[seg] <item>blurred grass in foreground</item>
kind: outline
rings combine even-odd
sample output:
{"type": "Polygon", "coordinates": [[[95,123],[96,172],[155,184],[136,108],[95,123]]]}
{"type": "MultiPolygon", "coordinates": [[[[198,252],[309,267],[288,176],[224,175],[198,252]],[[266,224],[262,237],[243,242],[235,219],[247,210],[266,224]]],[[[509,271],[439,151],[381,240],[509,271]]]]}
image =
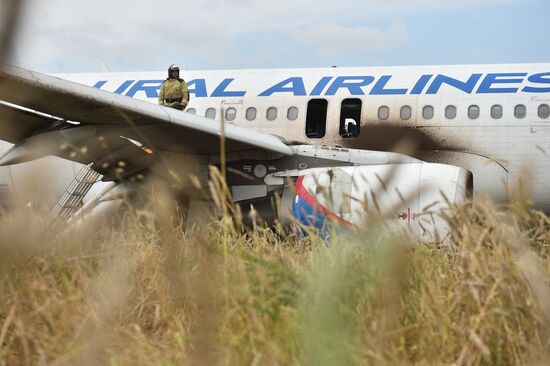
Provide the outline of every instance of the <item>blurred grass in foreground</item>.
{"type": "Polygon", "coordinates": [[[550,360],[550,220],[544,215],[516,205],[499,211],[489,203],[457,208],[452,223],[454,243],[440,246],[408,242],[405,238],[359,232],[336,235],[328,247],[319,238],[280,237],[271,230],[261,229],[243,234],[234,230],[228,218],[186,236],[179,228],[145,211],[128,213],[123,224],[115,227],[104,222],[91,223],[62,234],[47,216],[25,211],[2,218],[0,224],[0,364],[158,365],[183,364],[271,365],[428,364],[547,364],[550,360]]]}

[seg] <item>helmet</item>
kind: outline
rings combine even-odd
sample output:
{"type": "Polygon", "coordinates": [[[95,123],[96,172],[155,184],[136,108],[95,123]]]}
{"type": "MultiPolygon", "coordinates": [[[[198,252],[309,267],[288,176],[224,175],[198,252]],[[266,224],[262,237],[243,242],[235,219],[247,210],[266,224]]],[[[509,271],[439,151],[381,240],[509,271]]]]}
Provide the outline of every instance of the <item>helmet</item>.
{"type": "Polygon", "coordinates": [[[169,67],[168,72],[168,77],[171,77],[171,73],[174,71],[178,72],[178,74],[180,70],[179,67],[174,64],[173,64],[169,67]]]}

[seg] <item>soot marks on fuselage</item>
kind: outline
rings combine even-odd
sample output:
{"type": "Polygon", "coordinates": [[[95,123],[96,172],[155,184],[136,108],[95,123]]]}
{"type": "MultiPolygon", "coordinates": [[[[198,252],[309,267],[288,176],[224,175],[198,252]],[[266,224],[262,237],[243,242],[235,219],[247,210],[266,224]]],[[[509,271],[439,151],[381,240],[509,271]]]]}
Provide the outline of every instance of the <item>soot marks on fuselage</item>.
{"type": "Polygon", "coordinates": [[[404,153],[411,153],[411,150],[431,150],[448,149],[451,147],[444,142],[427,133],[426,129],[412,127],[379,125],[368,125],[362,126],[360,135],[356,138],[339,140],[341,145],[347,148],[356,149],[375,150],[404,153]]]}

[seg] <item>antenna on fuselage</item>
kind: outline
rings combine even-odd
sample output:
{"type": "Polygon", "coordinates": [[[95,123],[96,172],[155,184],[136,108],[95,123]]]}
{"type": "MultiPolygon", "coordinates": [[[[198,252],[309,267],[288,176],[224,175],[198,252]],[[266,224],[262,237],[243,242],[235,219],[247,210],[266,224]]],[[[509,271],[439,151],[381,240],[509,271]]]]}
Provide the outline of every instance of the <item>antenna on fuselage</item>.
{"type": "Polygon", "coordinates": [[[111,71],[111,70],[107,64],[102,58],[100,61],[100,63],[101,71],[103,72],[110,73],[111,71]]]}

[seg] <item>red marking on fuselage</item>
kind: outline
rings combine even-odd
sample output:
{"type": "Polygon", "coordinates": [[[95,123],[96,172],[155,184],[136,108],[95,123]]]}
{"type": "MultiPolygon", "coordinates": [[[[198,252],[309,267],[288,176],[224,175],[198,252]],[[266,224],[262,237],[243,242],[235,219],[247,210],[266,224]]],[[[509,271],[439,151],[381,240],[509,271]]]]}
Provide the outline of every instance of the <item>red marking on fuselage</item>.
{"type": "Polygon", "coordinates": [[[354,225],[332,212],[327,208],[315,201],[316,200],[305,187],[303,184],[304,176],[300,176],[297,180],[295,187],[295,193],[307,203],[313,207],[317,211],[329,218],[334,220],[338,223],[350,227],[354,225]]]}
{"type": "Polygon", "coordinates": [[[403,220],[407,220],[407,221],[410,225],[411,220],[414,219],[416,219],[416,216],[413,218],[413,213],[412,215],[411,210],[409,207],[407,212],[404,212],[398,213],[398,220],[402,219],[403,220]]]}

